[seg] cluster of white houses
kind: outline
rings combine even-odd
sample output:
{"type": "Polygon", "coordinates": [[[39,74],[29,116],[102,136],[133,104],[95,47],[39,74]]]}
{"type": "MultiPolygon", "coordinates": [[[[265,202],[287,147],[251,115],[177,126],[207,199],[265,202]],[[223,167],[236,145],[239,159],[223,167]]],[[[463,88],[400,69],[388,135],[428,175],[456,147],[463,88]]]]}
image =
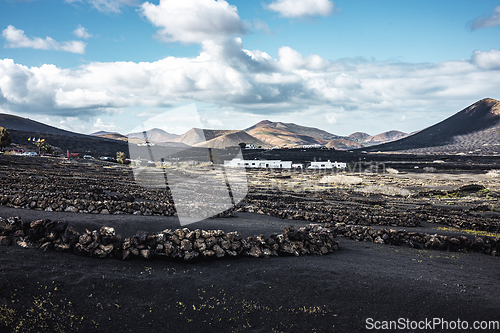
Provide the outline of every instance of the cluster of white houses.
{"type": "MultiPolygon", "coordinates": [[[[304,164],[295,164],[291,161],[271,160],[243,160],[239,158],[234,159],[229,161],[224,161],[224,166],[228,167],[261,168],[282,169],[304,169],[304,164]]],[[[314,169],[318,170],[327,169],[345,169],[347,166],[347,164],[342,162],[333,162],[329,161],[311,162],[307,169],[314,169]]]]}

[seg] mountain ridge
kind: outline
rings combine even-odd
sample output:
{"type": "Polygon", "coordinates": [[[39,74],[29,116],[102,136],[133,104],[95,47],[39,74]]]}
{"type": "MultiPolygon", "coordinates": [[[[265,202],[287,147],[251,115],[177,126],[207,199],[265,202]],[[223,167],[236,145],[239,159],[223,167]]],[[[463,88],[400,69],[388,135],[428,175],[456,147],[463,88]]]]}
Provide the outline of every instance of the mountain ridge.
{"type": "Polygon", "coordinates": [[[433,151],[436,152],[440,151],[452,153],[463,153],[483,151],[484,152],[500,150],[500,148],[493,148],[500,146],[500,101],[489,98],[486,98],[474,103],[444,120],[426,128],[400,140],[368,148],[367,151],[411,151],[422,153],[433,151]]]}
{"type": "MultiPolygon", "coordinates": [[[[421,130],[415,131],[409,134],[394,130],[389,131],[372,136],[363,132],[356,132],[346,137],[339,136],[316,128],[303,126],[292,123],[274,122],[267,120],[263,120],[243,130],[216,130],[193,128],[180,136],[166,132],[156,128],[146,131],[149,141],[156,143],[181,143],[190,146],[225,147],[243,142],[265,147],[299,147],[307,145],[320,145],[341,150],[362,149],[368,151],[408,151],[420,153],[433,151],[470,152],[493,152],[500,151],[500,101],[490,98],[485,98],[472,104],[442,121],[421,130]]],[[[117,142],[142,143],[144,139],[144,133],[130,133],[126,136],[113,132],[101,131],[88,135],[69,131],[28,119],[8,114],[0,114],[0,125],[8,130],[19,131],[16,135],[24,141],[27,141],[27,135],[43,136],[56,135],[60,137],[88,138],[89,139],[100,138],[109,142],[117,142]]]]}

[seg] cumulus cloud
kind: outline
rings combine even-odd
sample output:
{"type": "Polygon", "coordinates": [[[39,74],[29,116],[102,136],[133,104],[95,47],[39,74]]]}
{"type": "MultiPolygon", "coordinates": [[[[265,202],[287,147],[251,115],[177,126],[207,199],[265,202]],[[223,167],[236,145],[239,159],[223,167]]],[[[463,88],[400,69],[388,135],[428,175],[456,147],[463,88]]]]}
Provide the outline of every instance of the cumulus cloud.
{"type": "Polygon", "coordinates": [[[342,125],[348,113],[355,113],[363,120],[364,115],[395,114],[403,110],[431,112],[439,118],[438,110],[450,110],[457,111],[469,104],[486,96],[497,97],[500,84],[500,75],[493,69],[498,68],[500,51],[475,52],[470,60],[444,62],[433,64],[411,64],[396,62],[359,61],[355,60],[327,61],[316,55],[303,55],[289,47],[281,47],[276,58],[260,50],[246,50],[238,37],[221,43],[206,41],[201,44],[202,50],[197,57],[170,57],[154,62],[132,62],[90,63],[74,69],[62,69],[52,65],[28,68],[9,59],[0,60],[0,108],[7,111],[29,110],[33,113],[82,117],[92,114],[97,115],[113,110],[122,110],[128,108],[160,108],[181,103],[199,102],[252,115],[269,115],[282,113],[302,115],[305,122],[316,118],[320,123],[342,125]]]}
{"type": "Polygon", "coordinates": [[[92,127],[91,132],[94,133],[99,131],[114,132],[121,130],[121,128],[112,123],[107,123],[103,122],[101,118],[97,118],[94,123],[92,127]]]}
{"type": "MultiPolygon", "coordinates": [[[[124,6],[139,6],[139,0],[88,0],[87,2],[93,7],[97,10],[104,13],[120,13],[124,6]]],[[[65,0],[66,3],[72,3],[83,2],[83,0],[65,0]]]]}
{"type": "Polygon", "coordinates": [[[219,40],[228,36],[244,33],[244,27],[237,12],[237,8],[223,0],[188,0],[178,1],[160,0],[158,5],[146,2],[141,5],[140,12],[154,25],[159,28],[157,35],[160,39],[166,42],[179,42],[187,44],[201,43],[207,40],[219,40]]]}
{"type": "Polygon", "coordinates": [[[91,35],[93,34],[88,33],[87,29],[80,25],[72,33],[76,35],[76,36],[83,39],[87,39],[93,36],[91,35]]]}
{"type": "Polygon", "coordinates": [[[481,17],[475,18],[472,22],[470,27],[472,31],[483,28],[487,28],[496,26],[500,26],[500,6],[496,6],[488,17],[481,17]]]}
{"type": "Polygon", "coordinates": [[[471,62],[480,68],[488,70],[496,70],[500,69],[500,51],[495,49],[491,49],[491,50],[486,52],[478,51],[474,52],[471,58],[471,62]]]}
{"type": "Polygon", "coordinates": [[[10,48],[29,48],[47,50],[55,50],[82,54],[84,53],[86,44],[81,41],[67,41],[60,43],[49,37],[43,39],[38,37],[28,38],[25,34],[23,30],[17,29],[14,26],[10,25],[1,32],[6,41],[5,47],[10,48]]]}
{"type": "Polygon", "coordinates": [[[278,63],[283,70],[287,71],[299,69],[318,70],[323,70],[328,66],[328,62],[324,61],[320,56],[316,55],[310,55],[304,58],[300,53],[293,49],[289,47],[281,47],[278,51],[278,63]]]}
{"type": "Polygon", "coordinates": [[[288,18],[312,17],[317,16],[327,16],[332,15],[334,11],[335,5],[332,1],[328,0],[276,0],[264,6],[264,8],[274,11],[278,13],[282,16],[288,18]]]}

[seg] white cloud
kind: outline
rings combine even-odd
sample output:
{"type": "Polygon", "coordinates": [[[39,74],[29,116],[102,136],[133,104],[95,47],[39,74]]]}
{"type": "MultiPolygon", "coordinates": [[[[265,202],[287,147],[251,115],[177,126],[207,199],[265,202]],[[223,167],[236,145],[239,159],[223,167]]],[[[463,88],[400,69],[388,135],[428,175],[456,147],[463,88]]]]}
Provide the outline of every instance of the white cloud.
{"type": "Polygon", "coordinates": [[[180,42],[188,44],[199,43],[208,40],[215,40],[232,35],[244,33],[244,27],[237,12],[237,8],[223,0],[187,0],[177,1],[161,0],[158,5],[147,2],[142,3],[140,11],[153,25],[160,28],[157,34],[160,39],[167,42],[180,42]]]}
{"type": "Polygon", "coordinates": [[[489,70],[500,69],[500,51],[495,49],[491,49],[490,51],[485,52],[479,51],[475,51],[471,59],[472,63],[483,69],[489,70]]]}
{"type": "Polygon", "coordinates": [[[47,50],[54,50],[63,51],[82,54],[84,53],[86,44],[81,41],[68,41],[60,43],[49,37],[47,37],[44,39],[37,37],[31,38],[31,39],[26,36],[23,30],[17,29],[14,26],[10,25],[1,32],[6,41],[7,42],[5,46],[9,48],[29,48],[47,50]]]}
{"type": "Polygon", "coordinates": [[[315,70],[324,70],[328,64],[327,62],[323,60],[320,56],[316,55],[310,55],[305,58],[298,52],[289,47],[281,47],[278,51],[278,58],[279,60],[278,65],[286,71],[302,69],[315,70]]]}
{"type": "Polygon", "coordinates": [[[87,29],[80,25],[72,32],[76,35],[76,36],[83,39],[87,39],[93,36],[91,35],[93,34],[88,33],[87,29]]]}
{"type": "MultiPolygon", "coordinates": [[[[89,4],[97,10],[104,13],[120,13],[124,6],[139,6],[139,0],[87,0],[89,4]]],[[[83,2],[83,0],[65,0],[66,3],[70,3],[83,2]]]]}
{"type": "Polygon", "coordinates": [[[97,118],[92,127],[91,132],[92,133],[94,133],[100,131],[113,132],[117,132],[122,129],[121,128],[121,127],[114,125],[116,124],[111,124],[103,122],[101,118],[97,118]]]}
{"type": "Polygon", "coordinates": [[[332,1],[328,0],[277,0],[273,2],[264,6],[266,9],[274,11],[280,14],[281,16],[289,18],[307,17],[322,16],[327,16],[332,15],[334,11],[335,5],[332,1]]]}
{"type": "Polygon", "coordinates": [[[265,33],[265,34],[270,35],[272,34],[270,29],[267,23],[259,19],[253,19],[252,22],[247,22],[249,21],[244,22],[245,28],[247,30],[265,33]]]}
{"type": "MultiPolygon", "coordinates": [[[[419,113],[426,123],[433,117],[442,119],[470,104],[484,97],[499,98],[500,75],[493,69],[500,68],[500,51],[475,52],[470,60],[454,61],[431,64],[415,64],[353,60],[327,61],[316,55],[303,55],[288,47],[279,48],[277,60],[261,50],[245,50],[239,38],[219,43],[212,41],[202,43],[202,51],[197,57],[187,58],[168,57],[159,61],[137,63],[131,62],[89,63],[75,69],[62,69],[52,65],[28,68],[8,59],[0,60],[0,108],[10,112],[29,110],[34,114],[57,115],[82,118],[107,113],[111,110],[163,108],[168,106],[195,102],[209,104],[229,110],[237,110],[241,114],[261,115],[269,118],[274,114],[291,114],[302,115],[304,122],[318,120],[317,126],[346,126],[347,114],[356,115],[355,123],[370,120],[367,126],[377,122],[381,126],[388,123],[381,119],[400,119],[401,111],[419,113]],[[376,115],[388,115],[380,119],[376,115]]],[[[414,116],[406,122],[407,126],[418,126],[414,116]]],[[[234,128],[239,128],[236,122],[234,128]]]]}
{"type": "Polygon", "coordinates": [[[333,114],[329,113],[325,115],[325,119],[327,123],[332,124],[333,124],[337,123],[337,119],[336,118],[333,114]]]}
{"type": "Polygon", "coordinates": [[[496,6],[490,16],[486,17],[479,17],[473,20],[471,26],[471,30],[475,30],[483,28],[487,28],[496,26],[500,26],[500,6],[496,6]]]}

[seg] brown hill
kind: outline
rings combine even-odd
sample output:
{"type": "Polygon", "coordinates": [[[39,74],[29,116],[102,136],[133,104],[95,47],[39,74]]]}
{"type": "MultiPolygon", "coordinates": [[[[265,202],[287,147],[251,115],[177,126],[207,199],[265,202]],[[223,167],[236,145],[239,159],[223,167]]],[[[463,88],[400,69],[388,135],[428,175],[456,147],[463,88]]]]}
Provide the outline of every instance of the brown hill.
{"type": "Polygon", "coordinates": [[[247,144],[253,144],[258,147],[261,146],[267,148],[270,146],[254,137],[243,131],[228,131],[228,133],[223,134],[216,137],[207,141],[196,144],[195,147],[220,148],[220,149],[233,146],[238,146],[238,144],[243,142],[247,144]]]}
{"type": "Polygon", "coordinates": [[[352,141],[361,142],[365,141],[366,140],[371,137],[368,133],[362,132],[357,132],[350,134],[347,138],[352,141]]]}
{"type": "Polygon", "coordinates": [[[377,135],[368,137],[362,142],[373,144],[376,144],[388,142],[398,140],[408,136],[408,134],[400,131],[395,130],[391,130],[391,131],[381,133],[377,135]]]}
{"type": "MultiPolygon", "coordinates": [[[[249,134],[254,135],[251,133],[263,133],[267,131],[268,135],[272,136],[276,133],[279,133],[280,136],[286,135],[294,137],[296,135],[303,136],[303,141],[308,142],[312,139],[308,139],[308,137],[316,139],[320,139],[328,141],[331,140],[341,138],[337,135],[335,135],[320,129],[298,125],[292,123],[272,122],[268,120],[264,120],[244,130],[249,134]],[[270,130],[273,129],[279,130],[276,132],[270,130]]],[[[316,144],[317,142],[313,140],[312,142],[304,144],[316,144]]],[[[292,138],[292,142],[294,141],[292,138]]]]}
{"type": "Polygon", "coordinates": [[[361,143],[349,140],[341,139],[336,139],[327,143],[325,146],[329,148],[334,148],[337,150],[350,150],[364,147],[361,143]]]}
{"type": "Polygon", "coordinates": [[[193,128],[188,131],[176,139],[172,140],[174,142],[180,142],[192,146],[209,141],[213,139],[223,135],[232,133],[239,132],[238,130],[214,130],[195,128],[193,128]]]}
{"type": "Polygon", "coordinates": [[[304,145],[308,145],[319,144],[324,145],[328,143],[328,140],[318,138],[305,135],[298,134],[292,133],[286,130],[281,129],[272,127],[262,126],[246,131],[247,133],[265,143],[271,146],[280,146],[295,147],[304,145]]]}
{"type": "Polygon", "coordinates": [[[454,154],[461,153],[494,154],[500,153],[500,102],[490,98],[486,98],[473,104],[452,116],[434,125],[405,138],[393,142],[375,146],[365,149],[368,151],[405,151],[413,153],[450,153],[454,154]]]}
{"type": "MultiPolygon", "coordinates": [[[[153,129],[148,130],[147,129],[146,134],[148,141],[156,143],[161,142],[171,141],[179,137],[179,135],[169,133],[161,129],[157,128],[153,128],[153,129]]],[[[143,132],[140,132],[136,133],[131,133],[126,136],[126,137],[130,138],[134,138],[138,139],[145,140],[145,136],[143,132]]]]}
{"type": "Polygon", "coordinates": [[[128,141],[128,138],[125,136],[118,133],[109,133],[107,134],[91,134],[98,137],[111,139],[123,141],[128,141]]]}

